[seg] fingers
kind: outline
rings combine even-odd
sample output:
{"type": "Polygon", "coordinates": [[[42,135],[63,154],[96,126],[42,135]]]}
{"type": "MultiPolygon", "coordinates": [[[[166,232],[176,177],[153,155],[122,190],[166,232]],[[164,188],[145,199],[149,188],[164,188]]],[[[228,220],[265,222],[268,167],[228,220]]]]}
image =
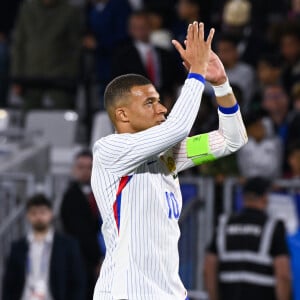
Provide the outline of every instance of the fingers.
{"type": "Polygon", "coordinates": [[[172,43],[176,49],[179,53],[181,57],[185,57],[184,56],[185,51],[180,43],[176,40],[172,40],[172,43]]]}
{"type": "Polygon", "coordinates": [[[207,41],[206,41],[210,46],[212,42],[214,36],[215,30],[214,28],[211,28],[209,34],[207,38],[207,41]]]}
{"type": "Polygon", "coordinates": [[[199,27],[198,22],[194,21],[193,24],[192,29],[193,27],[193,39],[194,41],[198,40],[199,36],[199,32],[198,28],[199,30],[198,25],[199,27]]]}
{"type": "Polygon", "coordinates": [[[204,40],[204,25],[201,21],[199,24],[199,38],[202,40],[204,40]]]}
{"type": "Polygon", "coordinates": [[[192,24],[189,24],[187,31],[186,43],[186,47],[188,47],[192,42],[193,44],[193,39],[194,35],[193,26],[192,24]]]}

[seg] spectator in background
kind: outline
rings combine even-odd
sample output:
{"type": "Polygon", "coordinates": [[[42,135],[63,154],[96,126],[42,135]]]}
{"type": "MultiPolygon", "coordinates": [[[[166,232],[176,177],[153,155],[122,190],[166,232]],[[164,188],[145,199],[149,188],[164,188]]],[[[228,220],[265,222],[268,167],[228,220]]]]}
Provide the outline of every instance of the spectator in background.
{"type": "Polygon", "coordinates": [[[31,228],[27,236],[13,243],[11,249],[7,262],[4,274],[3,289],[2,299],[9,300],[81,300],[85,300],[84,293],[85,282],[79,248],[76,241],[55,231],[52,225],[53,215],[51,204],[43,195],[38,194],[29,199],[26,209],[27,214],[26,216],[31,228]]]}
{"type": "Polygon", "coordinates": [[[41,108],[46,107],[60,109],[67,109],[74,108],[74,97],[76,89],[76,82],[78,75],[79,58],[80,54],[81,22],[80,16],[75,8],[68,4],[67,0],[33,0],[31,1],[25,1],[20,9],[20,12],[16,22],[16,27],[12,47],[12,61],[11,72],[16,81],[12,88],[13,92],[18,95],[23,95],[25,100],[24,109],[41,108]],[[43,87],[39,85],[35,87],[29,85],[29,80],[38,80],[43,87]],[[54,81],[56,88],[50,88],[47,80],[54,81]],[[57,88],[59,84],[63,89],[57,88]]]}
{"type": "Polygon", "coordinates": [[[293,85],[298,81],[300,81],[300,24],[296,22],[289,22],[282,25],[282,31],[279,38],[280,46],[280,51],[283,57],[283,67],[281,79],[284,87],[287,93],[290,94],[293,85]]]}
{"type": "Polygon", "coordinates": [[[216,47],[216,52],[219,57],[223,63],[228,77],[231,83],[237,86],[241,89],[242,93],[243,103],[242,108],[245,112],[249,108],[254,93],[256,89],[255,74],[254,69],[249,65],[241,61],[240,60],[238,50],[238,42],[235,36],[227,34],[223,34],[225,35],[219,36],[216,47]]]}
{"type": "Polygon", "coordinates": [[[95,48],[96,60],[96,68],[97,78],[100,82],[100,94],[102,95],[106,86],[106,85],[111,78],[112,58],[113,53],[124,41],[128,39],[127,28],[127,20],[131,12],[131,8],[127,0],[92,0],[90,8],[88,12],[88,19],[87,21],[90,34],[86,35],[84,39],[84,45],[88,48],[95,48]],[[94,39],[93,43],[89,42],[94,39]]]}
{"type": "Polygon", "coordinates": [[[295,112],[300,113],[300,81],[298,82],[296,82],[292,88],[291,94],[292,100],[292,107],[295,112]]]}
{"type": "Polygon", "coordinates": [[[288,15],[289,19],[294,20],[300,20],[300,1],[298,0],[291,0],[290,3],[291,7],[290,8],[290,12],[289,10],[288,15]]]}
{"type": "Polygon", "coordinates": [[[287,159],[289,167],[289,169],[287,173],[286,171],[285,178],[292,179],[296,179],[294,178],[300,179],[300,140],[297,140],[292,143],[289,146],[287,153],[287,159]]]}
{"type": "Polygon", "coordinates": [[[174,50],[173,49],[171,41],[172,39],[172,34],[170,30],[166,28],[166,24],[165,23],[163,14],[157,10],[153,9],[148,9],[147,12],[148,12],[148,16],[150,27],[151,32],[150,37],[150,42],[153,46],[162,48],[168,51],[174,50]]]}
{"type": "Polygon", "coordinates": [[[282,65],[282,61],[280,57],[279,53],[264,53],[259,56],[256,71],[258,81],[256,81],[256,87],[249,109],[252,110],[260,110],[262,103],[262,98],[264,87],[269,85],[276,84],[280,83],[282,65]]]}
{"type": "Polygon", "coordinates": [[[289,300],[291,291],[291,280],[289,256],[286,240],[285,228],[282,222],[267,216],[265,212],[268,204],[267,194],[270,186],[268,180],[260,177],[254,177],[247,180],[243,188],[244,209],[240,213],[229,216],[222,215],[219,221],[218,228],[208,249],[204,264],[205,272],[205,283],[209,296],[210,300],[276,300],[289,300]]]}
{"type": "Polygon", "coordinates": [[[15,18],[20,4],[22,0],[12,0],[10,1],[1,1],[0,4],[0,107],[5,107],[7,104],[7,96],[9,81],[8,77],[9,75],[9,45],[11,36],[11,32],[14,25],[15,18]]]}
{"type": "Polygon", "coordinates": [[[100,217],[95,199],[91,189],[90,182],[93,158],[91,152],[87,150],[82,150],[75,158],[73,169],[73,176],[74,180],[70,183],[63,197],[60,215],[65,232],[76,238],[79,243],[87,275],[87,293],[85,300],[92,300],[94,287],[99,273],[101,264],[104,254],[100,246],[99,236],[100,232],[100,217]]]}
{"type": "Polygon", "coordinates": [[[130,16],[128,28],[131,41],[119,49],[114,56],[112,73],[113,77],[129,73],[134,73],[142,75],[150,79],[162,96],[162,102],[169,108],[171,107],[179,85],[182,84],[184,76],[184,70],[182,66],[176,63],[176,61],[172,53],[161,48],[153,46],[150,42],[151,29],[147,12],[143,11],[136,11],[130,16]]]}
{"type": "Polygon", "coordinates": [[[190,23],[191,24],[194,21],[202,21],[200,17],[201,8],[200,5],[200,1],[198,0],[179,0],[176,9],[177,7],[177,13],[178,19],[173,26],[172,30],[174,35],[174,38],[180,42],[183,43],[186,38],[186,29],[190,23]]]}
{"type": "Polygon", "coordinates": [[[9,74],[9,50],[7,38],[0,30],[0,108],[6,106],[7,102],[6,97],[7,99],[8,90],[8,86],[9,82],[8,78],[9,74]]]}
{"type": "Polygon", "coordinates": [[[255,27],[255,22],[253,22],[253,17],[254,15],[252,11],[253,7],[252,3],[253,1],[244,0],[238,1],[233,0],[229,0],[225,3],[223,11],[221,28],[223,33],[229,34],[234,36],[237,41],[237,48],[239,56],[242,61],[251,65],[255,68],[257,61],[257,53],[262,53],[268,49],[268,43],[265,37],[262,33],[262,29],[255,27]]]}
{"type": "Polygon", "coordinates": [[[237,157],[239,169],[242,176],[247,178],[256,176],[260,176],[268,178],[277,178],[281,176],[282,160],[282,142],[277,135],[268,136],[264,124],[263,115],[256,111],[248,113],[245,117],[245,124],[248,136],[248,143],[237,152],[237,157]]]}
{"type": "Polygon", "coordinates": [[[300,140],[300,81],[296,83],[295,83],[291,91],[291,101],[292,99],[290,106],[291,106],[291,110],[289,114],[289,127],[287,139],[288,145],[293,144],[295,140],[300,140]]]}
{"type": "Polygon", "coordinates": [[[258,60],[257,69],[257,73],[260,85],[263,87],[267,85],[279,83],[280,81],[282,62],[280,57],[279,54],[273,53],[264,53],[266,54],[261,54],[261,55],[258,60]]]}
{"type": "Polygon", "coordinates": [[[265,87],[263,92],[262,107],[267,113],[270,118],[270,122],[267,128],[269,134],[275,134],[279,135],[283,143],[286,144],[287,142],[289,123],[288,117],[289,113],[289,99],[283,87],[280,83],[275,83],[265,87]]]}

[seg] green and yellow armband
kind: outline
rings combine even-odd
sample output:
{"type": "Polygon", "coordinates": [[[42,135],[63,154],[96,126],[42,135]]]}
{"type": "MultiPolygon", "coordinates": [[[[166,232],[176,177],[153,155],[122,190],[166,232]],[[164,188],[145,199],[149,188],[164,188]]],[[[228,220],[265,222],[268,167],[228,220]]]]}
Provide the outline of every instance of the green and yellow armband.
{"type": "Polygon", "coordinates": [[[203,163],[211,161],[216,160],[216,157],[211,153],[209,145],[209,137],[208,133],[204,133],[206,134],[202,134],[187,138],[186,146],[187,152],[187,156],[192,160],[195,165],[199,165],[203,163]]]}

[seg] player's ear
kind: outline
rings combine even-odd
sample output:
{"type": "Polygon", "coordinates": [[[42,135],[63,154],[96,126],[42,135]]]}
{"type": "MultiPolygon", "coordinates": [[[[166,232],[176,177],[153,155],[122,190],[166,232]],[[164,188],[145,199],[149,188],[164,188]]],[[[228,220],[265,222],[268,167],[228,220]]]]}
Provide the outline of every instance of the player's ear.
{"type": "Polygon", "coordinates": [[[126,108],[124,107],[118,107],[120,108],[116,108],[115,113],[115,117],[117,122],[129,122],[128,114],[126,108]]]}

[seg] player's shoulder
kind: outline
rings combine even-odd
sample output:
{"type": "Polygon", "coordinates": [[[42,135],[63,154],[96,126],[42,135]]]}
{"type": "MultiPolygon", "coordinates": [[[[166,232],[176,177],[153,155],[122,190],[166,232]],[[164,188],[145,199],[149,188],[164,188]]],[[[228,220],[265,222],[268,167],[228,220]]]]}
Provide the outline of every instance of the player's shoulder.
{"type": "Polygon", "coordinates": [[[102,151],[107,149],[108,150],[113,148],[118,147],[119,149],[126,144],[126,141],[128,141],[130,135],[129,133],[117,134],[119,133],[115,133],[101,138],[97,140],[94,144],[93,149],[93,153],[98,152],[96,151],[102,150],[102,151]]]}

